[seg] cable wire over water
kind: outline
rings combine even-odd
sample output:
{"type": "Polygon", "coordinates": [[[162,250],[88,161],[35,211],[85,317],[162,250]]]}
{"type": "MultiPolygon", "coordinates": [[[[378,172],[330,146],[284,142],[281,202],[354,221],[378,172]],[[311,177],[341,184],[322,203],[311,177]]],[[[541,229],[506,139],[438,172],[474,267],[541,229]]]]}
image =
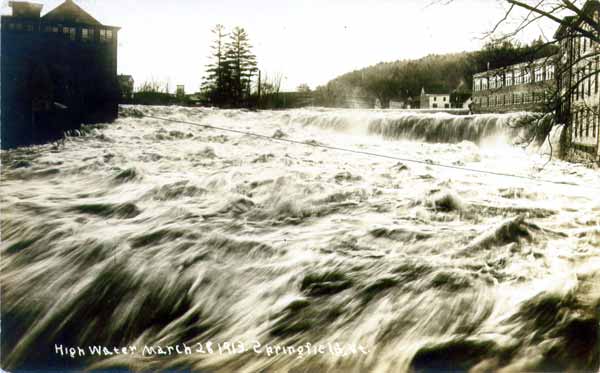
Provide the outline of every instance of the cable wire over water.
{"type": "Polygon", "coordinates": [[[538,178],[530,176],[483,170],[444,164],[420,160],[400,157],[364,151],[302,141],[290,139],[274,137],[256,133],[249,131],[245,131],[222,127],[194,122],[173,119],[149,115],[143,115],[143,117],[175,123],[186,124],[221,131],[251,136],[272,141],[283,142],[344,152],[352,153],[398,161],[420,164],[429,166],[483,174],[506,177],[514,178],[549,184],[572,186],[600,192],[600,188],[596,188],[569,182],[538,178]]]}

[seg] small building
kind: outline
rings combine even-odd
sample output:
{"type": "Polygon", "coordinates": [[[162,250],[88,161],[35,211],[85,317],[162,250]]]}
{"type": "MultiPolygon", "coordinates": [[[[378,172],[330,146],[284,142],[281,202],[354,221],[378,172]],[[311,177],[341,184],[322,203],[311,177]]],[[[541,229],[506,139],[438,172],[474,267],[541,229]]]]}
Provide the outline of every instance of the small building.
{"type": "Polygon", "coordinates": [[[450,93],[426,93],[424,87],[421,92],[420,99],[420,109],[447,109],[451,108],[450,93]]]}
{"type": "Polygon", "coordinates": [[[176,91],[175,95],[178,97],[182,97],[185,96],[185,86],[183,85],[177,85],[176,87],[176,91]]]}
{"type": "Polygon", "coordinates": [[[532,61],[504,67],[479,73],[473,76],[473,99],[472,111],[480,113],[498,113],[522,111],[541,111],[550,98],[555,87],[555,57],[548,57],[532,61]]]}
{"type": "Polygon", "coordinates": [[[598,32],[587,23],[582,20],[584,16],[596,23],[600,23],[600,0],[588,0],[584,5],[580,16],[567,18],[565,23],[559,27],[554,38],[559,42],[560,48],[558,63],[558,69],[561,73],[557,77],[558,90],[562,101],[557,113],[557,122],[567,125],[569,144],[569,148],[578,150],[592,155],[600,163],[600,56],[600,44],[596,41],[587,36],[582,35],[576,28],[581,28],[592,33],[598,32]]]}
{"type": "Polygon", "coordinates": [[[389,108],[392,109],[405,109],[407,108],[407,104],[404,101],[400,100],[398,101],[394,100],[390,100],[389,104],[389,108]]]}
{"type": "Polygon", "coordinates": [[[77,128],[84,123],[110,122],[118,117],[119,86],[117,80],[117,40],[119,28],[103,25],[79,6],[72,0],[67,0],[59,6],[42,16],[42,5],[21,1],[10,1],[9,5],[12,9],[12,14],[1,17],[0,63],[1,71],[1,144],[3,149],[48,141],[62,136],[65,131],[77,128]]]}
{"type": "Polygon", "coordinates": [[[134,89],[134,78],[130,75],[118,75],[117,77],[120,90],[121,103],[131,103],[133,99],[134,89]]]}

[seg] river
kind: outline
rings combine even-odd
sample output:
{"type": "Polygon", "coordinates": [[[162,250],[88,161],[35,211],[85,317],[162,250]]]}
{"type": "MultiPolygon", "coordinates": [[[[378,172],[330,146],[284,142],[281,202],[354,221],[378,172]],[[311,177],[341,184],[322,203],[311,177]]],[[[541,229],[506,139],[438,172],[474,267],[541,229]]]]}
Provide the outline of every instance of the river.
{"type": "Polygon", "coordinates": [[[461,116],[396,111],[309,109],[269,112],[169,107],[125,107],[126,116],[111,125],[90,126],[61,143],[2,152],[1,208],[2,368],[11,371],[54,368],[62,370],[105,369],[222,372],[310,372],[499,371],[599,371],[600,358],[600,171],[548,158],[548,145],[540,150],[512,145],[519,133],[510,127],[528,114],[461,116]],[[265,135],[271,139],[143,117],[139,113],[265,135]],[[436,164],[539,178],[553,183],[440,167],[436,164]],[[106,353],[92,354],[92,346],[107,347],[106,353]],[[354,153],[319,146],[354,149],[354,153]]]}

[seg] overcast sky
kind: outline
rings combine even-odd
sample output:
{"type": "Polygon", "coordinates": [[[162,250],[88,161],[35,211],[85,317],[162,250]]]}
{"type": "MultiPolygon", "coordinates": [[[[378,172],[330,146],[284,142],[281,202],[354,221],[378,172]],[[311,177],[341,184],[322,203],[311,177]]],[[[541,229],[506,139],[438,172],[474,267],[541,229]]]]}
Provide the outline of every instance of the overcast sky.
{"type": "MultiPolygon", "coordinates": [[[[169,81],[172,88],[177,84],[185,84],[187,92],[197,91],[209,58],[212,35],[210,31],[218,22],[230,29],[237,26],[246,28],[261,70],[267,75],[282,74],[284,90],[294,90],[299,84],[306,83],[313,89],[343,73],[384,61],[417,58],[427,55],[476,50],[483,45],[482,35],[492,27],[504,14],[505,1],[499,0],[455,0],[451,5],[430,5],[430,0],[149,0],[76,0],[76,2],[103,23],[120,27],[118,73],[133,75],[137,85],[148,79],[169,81]]],[[[550,24],[542,24],[529,29],[522,39],[529,42],[544,32],[551,39],[555,26],[550,24]]],[[[42,0],[45,14],[63,0],[42,0]]],[[[3,1],[3,13],[7,12],[8,1],[3,1]]]]}

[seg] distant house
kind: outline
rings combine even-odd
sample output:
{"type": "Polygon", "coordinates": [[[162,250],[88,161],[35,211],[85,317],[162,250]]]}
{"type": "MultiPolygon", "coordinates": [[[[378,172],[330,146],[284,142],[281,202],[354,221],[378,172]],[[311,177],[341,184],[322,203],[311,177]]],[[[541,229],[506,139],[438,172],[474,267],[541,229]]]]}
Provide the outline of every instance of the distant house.
{"type": "Polygon", "coordinates": [[[546,57],[532,61],[504,67],[479,73],[473,76],[473,111],[481,113],[492,112],[541,111],[546,103],[550,99],[551,91],[555,85],[555,57],[546,57]]]}
{"type": "Polygon", "coordinates": [[[407,108],[407,104],[403,101],[390,100],[389,107],[391,109],[403,109],[407,108]]]}
{"type": "Polygon", "coordinates": [[[423,109],[446,109],[451,108],[450,95],[449,93],[427,93],[423,87],[420,97],[420,108],[423,109]]]}
{"type": "Polygon", "coordinates": [[[1,68],[1,148],[9,148],[46,141],[61,136],[64,131],[77,128],[83,123],[111,122],[118,114],[119,87],[117,80],[117,35],[120,28],[103,25],[71,0],[68,0],[41,17],[42,5],[19,1],[10,1],[9,5],[12,9],[12,15],[1,16],[0,64],[1,68]]]}
{"type": "Polygon", "coordinates": [[[134,78],[130,75],[118,75],[117,77],[120,90],[121,103],[128,103],[132,102],[133,98],[134,90],[134,78]]]}

